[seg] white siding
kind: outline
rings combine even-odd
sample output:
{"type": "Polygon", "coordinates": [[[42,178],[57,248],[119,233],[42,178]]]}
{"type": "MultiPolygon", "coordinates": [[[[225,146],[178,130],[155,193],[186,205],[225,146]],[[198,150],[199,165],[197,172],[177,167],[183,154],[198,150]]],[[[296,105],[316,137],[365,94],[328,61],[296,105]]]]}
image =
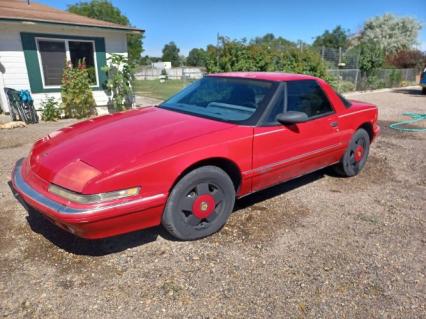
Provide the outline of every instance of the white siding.
{"type": "MultiPolygon", "coordinates": [[[[37,24],[33,25],[18,23],[10,23],[0,22],[0,103],[3,110],[8,111],[7,105],[3,105],[5,100],[3,87],[10,87],[18,90],[25,89],[30,90],[30,86],[22,46],[20,32],[45,33],[68,35],[76,36],[103,37],[105,40],[106,57],[113,53],[118,53],[127,55],[127,47],[126,34],[121,31],[95,29],[93,28],[73,27],[37,24]]],[[[53,96],[60,99],[60,93],[40,93],[32,94],[36,109],[40,109],[40,102],[47,96],[53,96]]],[[[94,96],[97,106],[107,105],[108,101],[108,95],[103,91],[93,91],[94,96]]]]}

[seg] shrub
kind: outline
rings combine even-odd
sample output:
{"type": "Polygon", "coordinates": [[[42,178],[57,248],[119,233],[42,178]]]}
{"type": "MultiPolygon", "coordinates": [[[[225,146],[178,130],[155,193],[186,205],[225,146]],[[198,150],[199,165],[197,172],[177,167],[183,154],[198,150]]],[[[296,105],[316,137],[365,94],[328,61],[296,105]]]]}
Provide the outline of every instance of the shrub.
{"type": "Polygon", "coordinates": [[[360,47],[359,67],[362,72],[369,76],[375,72],[379,68],[383,66],[384,62],[384,53],[382,49],[376,44],[372,42],[367,43],[363,43],[360,47]]]}
{"type": "Polygon", "coordinates": [[[402,79],[402,75],[400,70],[397,70],[395,69],[390,71],[389,80],[390,83],[389,84],[390,87],[400,86],[402,79]]]}
{"type": "Polygon", "coordinates": [[[426,63],[426,54],[418,50],[404,50],[394,54],[386,57],[386,63],[397,68],[415,68],[419,71],[426,63]]]}
{"type": "Polygon", "coordinates": [[[162,75],[166,81],[168,79],[168,75],[166,70],[164,69],[162,69],[161,73],[161,77],[162,75]]]}
{"type": "Polygon", "coordinates": [[[133,99],[133,92],[132,88],[131,83],[134,79],[133,69],[134,69],[133,65],[129,63],[128,59],[124,56],[119,54],[113,54],[107,59],[108,63],[103,69],[108,75],[107,88],[109,92],[113,108],[118,111],[122,111],[127,107],[131,106],[133,99]]]}
{"type": "Polygon", "coordinates": [[[367,88],[372,90],[384,88],[386,87],[386,85],[385,81],[381,79],[376,75],[370,75],[367,79],[367,88]]]}
{"type": "Polygon", "coordinates": [[[54,121],[58,120],[61,116],[61,112],[59,108],[59,104],[54,97],[47,97],[46,99],[41,102],[42,109],[42,113],[41,118],[44,121],[54,121]]]}
{"type": "Polygon", "coordinates": [[[356,88],[354,83],[350,82],[351,81],[347,81],[341,80],[343,81],[338,81],[335,85],[337,91],[341,93],[349,92],[354,91],[355,91],[356,88]]]}
{"type": "Polygon", "coordinates": [[[64,70],[62,79],[61,94],[64,111],[66,117],[77,118],[82,118],[87,117],[94,113],[96,104],[90,86],[90,78],[85,66],[84,61],[79,61],[78,67],[73,67],[70,63],[66,63],[64,70]]]}
{"type": "Polygon", "coordinates": [[[267,71],[271,72],[275,71],[297,73],[308,74],[322,78],[329,81],[333,79],[326,73],[326,66],[318,53],[308,48],[301,50],[291,45],[275,45],[272,43],[258,43],[255,41],[247,42],[245,39],[241,40],[231,40],[225,37],[220,37],[220,46],[216,46],[209,45],[207,49],[206,67],[208,72],[254,71],[267,71]]]}

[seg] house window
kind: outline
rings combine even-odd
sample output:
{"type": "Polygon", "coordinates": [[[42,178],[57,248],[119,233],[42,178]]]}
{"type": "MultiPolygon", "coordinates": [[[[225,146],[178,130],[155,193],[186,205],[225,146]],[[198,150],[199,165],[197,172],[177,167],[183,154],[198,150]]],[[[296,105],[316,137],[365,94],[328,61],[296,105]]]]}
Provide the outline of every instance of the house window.
{"type": "Polygon", "coordinates": [[[85,64],[88,71],[90,81],[93,86],[97,86],[97,72],[94,42],[85,40],[50,39],[38,38],[37,43],[39,57],[42,73],[43,85],[45,88],[54,87],[59,87],[61,83],[64,66],[66,61],[70,61],[74,68],[78,66],[80,62],[85,64]]]}
{"type": "Polygon", "coordinates": [[[38,43],[39,50],[44,78],[44,86],[60,85],[66,58],[65,42],[61,41],[50,41],[40,40],[38,43]]]}

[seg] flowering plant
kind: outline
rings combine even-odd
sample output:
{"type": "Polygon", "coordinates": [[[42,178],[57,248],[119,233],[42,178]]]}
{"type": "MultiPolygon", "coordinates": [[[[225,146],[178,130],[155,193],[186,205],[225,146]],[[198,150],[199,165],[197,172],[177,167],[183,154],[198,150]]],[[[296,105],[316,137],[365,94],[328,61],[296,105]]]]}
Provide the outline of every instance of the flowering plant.
{"type": "Polygon", "coordinates": [[[73,66],[71,62],[66,62],[62,78],[61,95],[65,116],[73,118],[82,118],[87,117],[94,113],[96,104],[90,86],[90,79],[86,67],[85,60],[79,61],[77,68],[73,66]]]}

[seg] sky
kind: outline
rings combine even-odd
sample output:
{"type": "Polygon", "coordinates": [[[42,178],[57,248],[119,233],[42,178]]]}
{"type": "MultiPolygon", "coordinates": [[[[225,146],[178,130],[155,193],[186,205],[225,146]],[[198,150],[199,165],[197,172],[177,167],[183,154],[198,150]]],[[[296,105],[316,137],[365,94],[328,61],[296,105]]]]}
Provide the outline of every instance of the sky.
{"type": "MultiPolygon", "coordinates": [[[[194,47],[205,47],[216,42],[217,33],[234,39],[251,38],[269,33],[273,33],[292,41],[300,40],[310,43],[327,29],[332,30],[335,26],[340,25],[354,33],[361,29],[364,21],[372,17],[390,13],[400,16],[408,16],[416,18],[424,25],[419,35],[419,47],[426,52],[426,0],[306,0],[300,1],[292,0],[145,0],[112,0],[113,4],[119,8],[129,19],[131,23],[137,27],[145,30],[144,49],[143,55],[160,56],[163,46],[170,41],[174,41],[180,49],[181,54],[186,55],[194,47]]],[[[43,3],[61,9],[66,9],[68,5],[78,2],[78,0],[36,0],[35,2],[43,3]]]]}

